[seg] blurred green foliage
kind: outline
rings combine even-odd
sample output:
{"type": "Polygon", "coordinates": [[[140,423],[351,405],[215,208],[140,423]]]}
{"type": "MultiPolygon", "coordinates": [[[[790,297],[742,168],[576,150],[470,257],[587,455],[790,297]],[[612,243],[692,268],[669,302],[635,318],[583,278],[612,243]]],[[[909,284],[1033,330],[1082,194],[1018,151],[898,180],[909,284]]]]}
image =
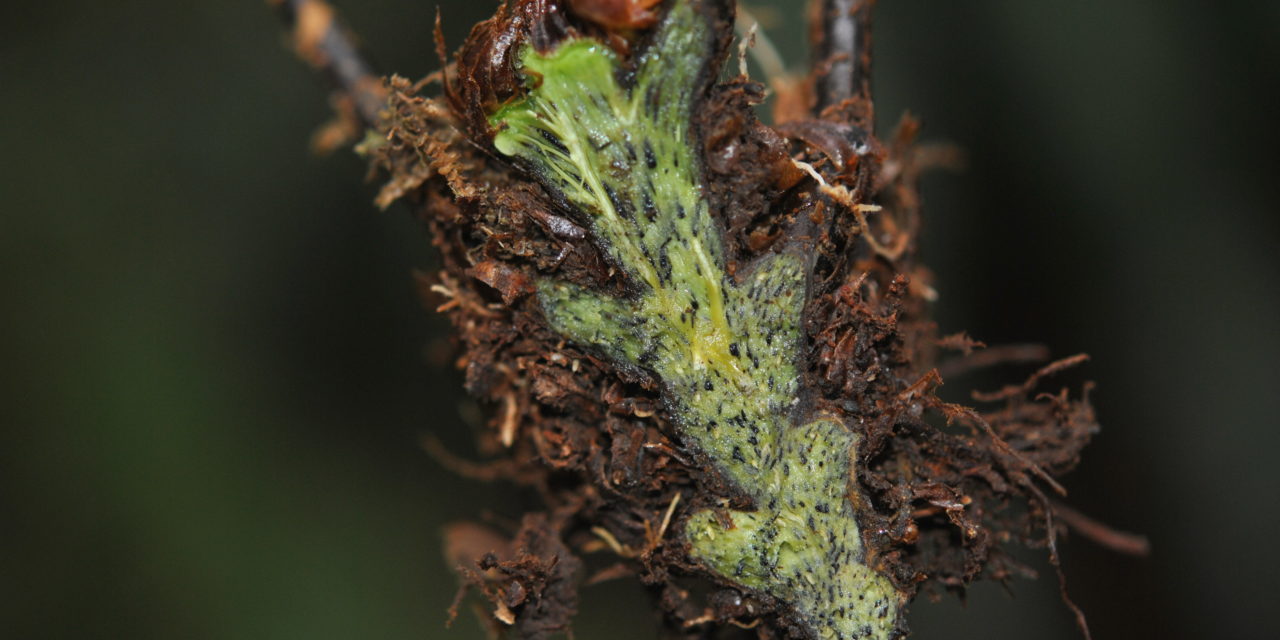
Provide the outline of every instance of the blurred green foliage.
{"type": "MultiPolygon", "coordinates": [[[[403,210],[376,213],[360,162],[347,153],[320,159],[307,154],[307,135],[328,116],[322,89],[288,51],[271,13],[261,3],[15,1],[0,6],[0,159],[3,425],[0,443],[0,626],[5,637],[256,638],[481,638],[468,612],[448,634],[442,624],[455,584],[440,554],[439,527],[448,520],[518,512],[519,495],[455,478],[419,452],[417,438],[435,432],[453,449],[469,453],[471,408],[450,365],[442,321],[419,306],[409,270],[432,267],[427,237],[403,210]]],[[[878,11],[876,84],[882,131],[907,107],[926,121],[926,139],[957,141],[969,154],[965,173],[934,176],[926,186],[929,262],[938,275],[941,325],[994,343],[1042,339],[1060,354],[1089,350],[1104,431],[1069,484],[1076,504],[1107,521],[1151,534],[1156,555],[1148,560],[1120,559],[1077,538],[1064,548],[1073,596],[1091,616],[1097,637],[1275,637],[1280,625],[1270,611],[1277,563],[1269,545],[1280,524],[1274,456],[1280,442],[1274,403],[1280,357],[1279,180],[1280,12],[1273,3],[882,0],[878,11]]],[[[917,604],[911,618],[920,638],[1077,638],[1051,578],[1014,584],[1015,602],[991,584],[974,588],[970,606],[917,604]]],[[[429,39],[435,6],[414,0],[339,3],[382,69],[417,77],[437,68],[429,39]]],[[[580,639],[654,636],[642,589],[621,581],[585,591],[580,639]]],[[[451,46],[493,5],[442,1],[451,46]]],[[[771,12],[790,21],[770,31],[793,62],[800,57],[798,11],[771,12]]]]}

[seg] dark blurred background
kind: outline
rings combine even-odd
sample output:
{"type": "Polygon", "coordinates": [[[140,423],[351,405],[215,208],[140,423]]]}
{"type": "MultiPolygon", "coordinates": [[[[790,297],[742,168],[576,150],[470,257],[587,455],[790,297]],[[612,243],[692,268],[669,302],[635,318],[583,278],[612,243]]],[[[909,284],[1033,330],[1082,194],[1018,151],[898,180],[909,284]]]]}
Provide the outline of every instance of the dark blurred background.
{"type": "MultiPolygon", "coordinates": [[[[417,441],[429,432],[466,454],[477,414],[448,363],[444,324],[414,296],[410,270],[433,268],[427,237],[402,209],[377,213],[361,162],[348,152],[322,159],[307,153],[308,135],[329,116],[321,84],[289,53],[272,13],[260,2],[8,1],[0,9],[0,272],[3,429],[0,440],[0,636],[16,638],[479,638],[481,629],[468,610],[447,633],[442,626],[455,583],[440,553],[442,524],[484,512],[518,513],[511,488],[458,480],[422,453],[417,441]]],[[[1094,360],[1072,380],[1094,379],[1103,431],[1067,484],[1077,507],[1118,527],[1150,534],[1155,553],[1147,560],[1116,556],[1077,536],[1063,547],[1070,588],[1100,638],[1280,638],[1277,579],[1280,330],[1280,3],[1077,0],[941,2],[882,0],[877,14],[875,81],[882,132],[908,109],[925,121],[924,140],[955,142],[968,153],[964,172],[935,174],[927,183],[927,259],[937,274],[939,321],[990,343],[1044,341],[1060,356],[1087,350],[1094,360]]],[[[919,638],[1079,638],[1043,558],[1032,553],[1043,579],[974,587],[967,604],[917,602],[910,618],[919,638]]],[[[437,68],[429,37],[436,4],[428,0],[338,2],[382,69],[417,78],[437,68]]],[[[577,638],[652,638],[656,634],[641,588],[624,580],[585,590],[577,638]]],[[[799,4],[781,0],[757,12],[794,65],[803,66],[799,4]]],[[[441,1],[451,47],[495,4],[490,0],[441,1]]]]}

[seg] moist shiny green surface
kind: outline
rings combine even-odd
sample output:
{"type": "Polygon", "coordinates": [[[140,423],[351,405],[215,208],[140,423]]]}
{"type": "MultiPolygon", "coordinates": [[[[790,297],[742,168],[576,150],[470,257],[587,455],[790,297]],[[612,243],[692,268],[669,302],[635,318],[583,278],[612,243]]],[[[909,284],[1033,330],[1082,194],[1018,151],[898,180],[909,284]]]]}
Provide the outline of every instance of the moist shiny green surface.
{"type": "Polygon", "coordinates": [[[728,512],[729,528],[712,511],[693,514],[684,531],[694,556],[721,575],[789,602],[819,638],[888,638],[898,618],[898,595],[889,582],[862,564],[864,554],[849,495],[850,464],[857,438],[838,422],[827,418],[797,424],[793,409],[799,386],[795,365],[805,287],[804,267],[798,256],[773,254],[736,279],[726,276],[722,233],[710,213],[688,124],[698,77],[710,52],[711,28],[689,0],[676,2],[659,27],[653,44],[636,61],[630,87],[618,84],[620,62],[613,50],[591,39],[572,40],[543,55],[526,46],[519,59],[530,87],[526,96],[494,113],[495,146],[501,153],[522,158],[567,200],[590,217],[597,240],[637,287],[638,295],[628,299],[611,297],[564,282],[545,281],[539,284],[539,300],[550,325],[577,343],[596,347],[621,365],[642,367],[660,377],[684,437],[714,460],[721,470],[756,501],[755,512],[728,512]]]}

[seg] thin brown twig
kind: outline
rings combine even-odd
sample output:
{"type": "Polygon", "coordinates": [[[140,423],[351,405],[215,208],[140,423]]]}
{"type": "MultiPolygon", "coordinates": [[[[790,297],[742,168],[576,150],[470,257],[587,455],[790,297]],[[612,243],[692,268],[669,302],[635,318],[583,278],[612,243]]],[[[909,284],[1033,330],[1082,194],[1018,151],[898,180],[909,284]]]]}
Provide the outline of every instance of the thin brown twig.
{"type": "Polygon", "coordinates": [[[949,404],[943,404],[943,410],[948,422],[954,419],[961,418],[968,421],[970,425],[975,426],[987,434],[999,451],[1019,462],[1034,475],[1040,479],[1060,496],[1067,496],[1067,490],[1041,467],[1016,450],[996,432],[989,422],[976,411],[963,405],[949,404]]]}
{"type": "Polygon", "coordinates": [[[1054,569],[1058,579],[1061,599],[1072,612],[1078,627],[1086,640],[1092,639],[1086,616],[1083,611],[1070,597],[1067,590],[1065,574],[1061,566],[1061,561],[1057,548],[1057,532],[1055,522],[1055,511],[1051,502],[1033,483],[1026,481],[1023,485],[1039,502],[1043,506],[1050,563],[1054,569]]]}
{"type": "Polygon", "coordinates": [[[1033,362],[1041,362],[1049,358],[1049,350],[1046,346],[1038,344],[1012,344],[1010,345],[1000,345],[977,350],[970,354],[946,360],[938,366],[939,372],[945,379],[965,373],[1002,364],[1015,364],[1033,362]]]}
{"type": "Polygon", "coordinates": [[[818,111],[856,97],[870,101],[870,60],[871,11],[875,0],[816,0],[817,19],[813,20],[814,68],[820,70],[815,78],[815,91],[818,111]]]}
{"type": "Polygon", "coordinates": [[[444,468],[462,477],[488,482],[500,479],[514,477],[515,473],[510,460],[506,459],[485,463],[468,460],[452,452],[433,434],[428,433],[422,436],[420,443],[422,449],[444,468]]]}
{"type": "Polygon", "coordinates": [[[1074,509],[1057,501],[1052,501],[1051,507],[1060,520],[1073,530],[1107,549],[1132,556],[1148,556],[1151,550],[1150,541],[1146,536],[1117,530],[1074,509]]]}
{"type": "Polygon", "coordinates": [[[325,76],[332,85],[339,98],[347,100],[364,127],[378,127],[388,96],[382,82],[361,54],[355,38],[339,21],[333,8],[322,0],[267,0],[271,5],[275,6],[292,32],[292,41],[296,55],[325,76]]]}
{"type": "Polygon", "coordinates": [[[1064,370],[1081,364],[1089,359],[1088,354],[1077,354],[1049,363],[1033,374],[1021,385],[1009,385],[996,392],[983,392],[975,391],[971,393],[971,397],[978,402],[997,402],[1028,393],[1036,387],[1042,379],[1064,370]]]}

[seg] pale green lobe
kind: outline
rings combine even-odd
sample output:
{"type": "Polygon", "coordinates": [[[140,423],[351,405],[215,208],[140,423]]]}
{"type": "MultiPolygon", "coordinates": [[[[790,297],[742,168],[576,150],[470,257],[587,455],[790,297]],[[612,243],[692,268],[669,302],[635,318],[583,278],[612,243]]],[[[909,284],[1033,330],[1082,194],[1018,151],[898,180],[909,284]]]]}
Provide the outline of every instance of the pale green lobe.
{"type": "Polygon", "coordinates": [[[767,472],[767,491],[755,497],[760,508],[753,512],[732,511],[727,514],[732,524],[726,528],[721,515],[708,511],[696,513],[686,525],[686,534],[696,555],[716,571],[748,587],[764,591],[794,605],[808,621],[819,638],[889,638],[897,619],[899,594],[889,581],[862,563],[865,555],[848,492],[850,463],[857,440],[839,421],[819,419],[795,426],[782,435],[778,457],[767,472]]]}
{"type": "Polygon", "coordinates": [[[754,512],[694,513],[684,530],[694,556],[717,573],[790,604],[820,639],[889,638],[896,624],[900,599],[889,581],[868,567],[851,502],[850,465],[857,437],[831,418],[797,423],[794,407],[800,384],[795,366],[806,280],[802,259],[788,253],[773,255],[730,278],[726,273],[722,233],[709,211],[690,130],[690,111],[710,46],[711,27],[690,0],[674,2],[648,49],[636,60],[629,87],[618,83],[622,63],[609,47],[590,39],[568,40],[544,55],[527,46],[520,53],[521,72],[529,84],[527,95],[492,114],[497,151],[523,159],[565,200],[588,216],[601,246],[635,285],[634,298],[616,298],[559,281],[541,281],[538,299],[551,326],[575,342],[597,348],[620,365],[644,368],[660,378],[683,436],[712,459],[756,503],[754,512]]]}

